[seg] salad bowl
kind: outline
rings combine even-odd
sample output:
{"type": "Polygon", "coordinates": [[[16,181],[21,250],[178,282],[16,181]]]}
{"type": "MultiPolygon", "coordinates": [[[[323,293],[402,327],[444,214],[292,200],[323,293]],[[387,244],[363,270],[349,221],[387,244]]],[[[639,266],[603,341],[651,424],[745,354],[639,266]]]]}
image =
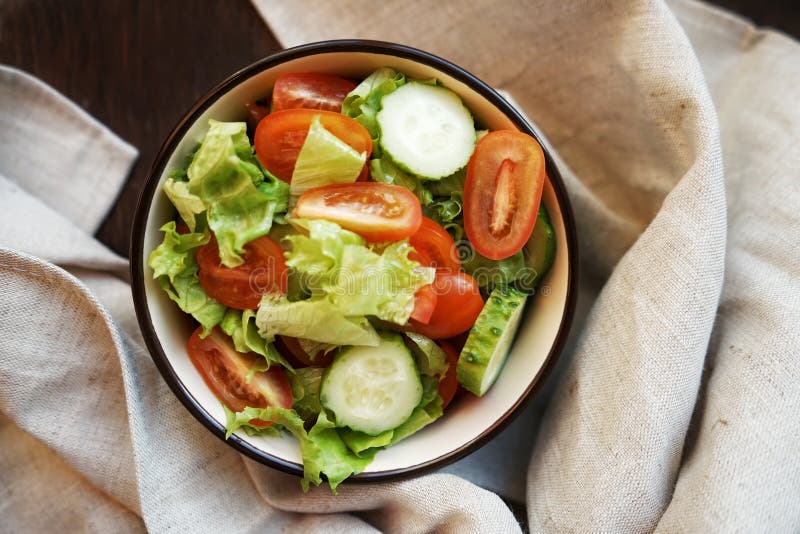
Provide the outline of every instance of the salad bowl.
{"type": "MultiPolygon", "coordinates": [[[[244,121],[246,104],[267,96],[279,75],[296,72],[330,74],[360,81],[380,67],[390,67],[416,79],[436,79],[457,94],[473,115],[476,125],[491,130],[517,130],[539,139],[527,120],[492,88],[462,68],[429,53],[397,44],[359,40],[344,40],[308,44],[278,52],[231,75],[193,105],[168,136],[153,163],[137,207],[130,250],[133,298],[140,327],[154,362],[177,398],[208,430],[240,452],[260,462],[283,471],[302,476],[303,468],[299,444],[292,436],[249,436],[237,433],[226,438],[226,413],[186,353],[187,342],[195,327],[162,290],[147,264],[149,255],[161,243],[160,227],[175,218],[175,209],[161,189],[171,170],[181,165],[205,135],[211,118],[218,121],[244,121]]],[[[548,211],[557,242],[554,263],[528,303],[505,365],[491,389],[481,397],[465,394],[457,396],[440,420],[377,454],[372,462],[360,473],[349,478],[354,482],[379,481],[415,476],[446,465],[478,449],[506,426],[540,390],[561,353],[571,326],[577,291],[577,252],[575,226],[564,183],[552,157],[541,142],[544,152],[546,175],[541,201],[548,211]]]]}

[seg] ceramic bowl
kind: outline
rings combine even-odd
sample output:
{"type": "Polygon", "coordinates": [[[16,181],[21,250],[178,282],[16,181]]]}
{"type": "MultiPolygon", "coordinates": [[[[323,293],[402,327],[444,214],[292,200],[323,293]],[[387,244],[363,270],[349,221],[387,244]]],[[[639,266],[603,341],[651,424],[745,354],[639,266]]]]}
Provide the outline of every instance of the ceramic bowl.
{"type": "MultiPolygon", "coordinates": [[[[146,264],[148,255],[163,239],[158,227],[175,217],[176,212],[160,188],[171,170],[179,165],[207,131],[208,120],[233,121],[245,119],[245,103],[267,96],[279,74],[291,72],[328,73],[361,80],[377,68],[386,65],[417,79],[438,78],[444,85],[459,94],[481,127],[492,129],[517,129],[537,137],[525,118],[488,85],[460,67],[429,53],[396,44],[358,40],[347,40],[308,44],[276,53],[233,74],[193,105],[166,139],[153,164],[139,202],[134,221],[131,252],[132,286],[138,321],[154,361],[170,388],[191,414],[220,439],[224,439],[224,411],[186,355],[186,343],[194,327],[190,318],[179,310],[160,288],[146,264]]],[[[550,214],[557,239],[557,255],[552,268],[529,303],[505,367],[491,390],[482,399],[467,394],[457,397],[440,420],[389,449],[380,452],[364,472],[350,478],[354,481],[376,481],[414,476],[448,464],[479,448],[506,426],[539,391],[565,344],[575,306],[577,253],[574,221],[562,178],[552,158],[545,148],[548,180],[544,187],[543,200],[550,214]]],[[[303,476],[299,445],[293,437],[251,437],[233,434],[226,442],[232,447],[255,460],[281,470],[303,476]]]]}

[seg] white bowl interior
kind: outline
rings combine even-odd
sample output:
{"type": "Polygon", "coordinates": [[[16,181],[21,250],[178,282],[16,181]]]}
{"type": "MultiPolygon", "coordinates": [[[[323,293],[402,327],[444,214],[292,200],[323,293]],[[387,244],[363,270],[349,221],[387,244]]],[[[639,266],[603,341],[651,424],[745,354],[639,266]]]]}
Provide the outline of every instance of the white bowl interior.
{"type": "MultiPolygon", "coordinates": [[[[466,394],[451,405],[443,418],[409,438],[378,454],[365,472],[401,470],[437,459],[477,439],[496,424],[517,402],[538,374],[555,342],[567,301],[569,259],[562,211],[549,180],[544,187],[543,200],[551,216],[557,239],[557,253],[554,265],[543,282],[537,295],[528,301],[529,308],[505,366],[496,383],[482,399],[466,394]]],[[[460,95],[481,125],[493,129],[515,129],[514,124],[487,99],[461,82],[434,68],[408,59],[373,53],[357,52],[333,52],[298,58],[266,70],[244,81],[214,102],[190,128],[171,155],[162,175],[146,223],[142,263],[146,265],[148,255],[161,241],[160,226],[175,216],[176,212],[160,188],[170,170],[181,164],[188,153],[205,135],[209,118],[223,121],[244,120],[244,103],[268,95],[278,75],[288,72],[313,72],[328,73],[359,79],[381,66],[390,66],[415,78],[437,78],[460,95]]],[[[223,409],[188,358],[185,347],[192,328],[191,322],[168,298],[153,279],[149,268],[145,268],[145,288],[147,304],[154,329],[172,368],[199,405],[222,426],[225,421],[223,409]]],[[[241,438],[259,450],[286,461],[302,464],[299,448],[294,437],[248,437],[242,433],[241,438]]]]}

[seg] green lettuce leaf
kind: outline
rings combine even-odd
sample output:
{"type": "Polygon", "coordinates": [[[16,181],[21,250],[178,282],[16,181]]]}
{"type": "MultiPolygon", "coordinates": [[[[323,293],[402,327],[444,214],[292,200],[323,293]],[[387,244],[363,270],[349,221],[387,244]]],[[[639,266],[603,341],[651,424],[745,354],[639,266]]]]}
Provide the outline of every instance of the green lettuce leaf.
{"type": "Polygon", "coordinates": [[[306,432],[303,419],[294,410],[273,407],[261,408],[249,408],[228,416],[226,426],[226,439],[239,428],[258,432],[259,428],[248,424],[253,418],[276,423],[295,436],[299,440],[304,471],[304,477],[301,483],[305,492],[311,484],[320,485],[322,481],[321,475],[325,474],[332,491],[336,494],[336,487],[344,480],[350,476],[361,472],[374,459],[375,449],[360,456],[355,454],[346,446],[333,423],[328,420],[323,410],[319,415],[317,421],[310,431],[306,432]]]}
{"type": "Polygon", "coordinates": [[[527,274],[529,270],[525,262],[523,251],[518,252],[512,256],[501,260],[493,260],[486,258],[475,251],[470,247],[469,253],[465,254],[466,258],[463,259],[462,264],[464,271],[472,276],[481,288],[491,288],[498,285],[504,284],[508,284],[527,274]]]}
{"type": "Polygon", "coordinates": [[[201,198],[189,192],[189,187],[187,182],[183,181],[177,181],[171,178],[166,180],[163,187],[165,193],[169,199],[176,208],[180,216],[186,223],[190,231],[194,232],[196,229],[196,220],[195,216],[204,212],[206,208],[205,204],[201,198]]]}
{"type": "Polygon", "coordinates": [[[238,310],[229,308],[225,314],[220,324],[221,329],[232,338],[235,350],[243,353],[254,352],[264,357],[267,365],[257,370],[267,371],[270,364],[276,363],[288,369],[293,369],[290,365],[277,350],[272,343],[261,337],[258,332],[258,328],[255,323],[255,310],[238,310]]]}
{"type": "Polygon", "coordinates": [[[297,158],[290,185],[291,195],[299,195],[311,188],[337,183],[354,183],[359,176],[366,160],[366,152],[358,153],[346,143],[335,136],[323,127],[318,116],[314,116],[311,123],[307,136],[297,158]]]}
{"type": "Polygon", "coordinates": [[[411,341],[411,348],[416,360],[419,369],[422,374],[437,377],[439,381],[444,378],[449,366],[446,354],[432,339],[414,332],[404,332],[405,336],[411,341]]]}
{"type": "Polygon", "coordinates": [[[241,254],[246,243],[269,232],[274,216],[280,208],[285,209],[288,202],[288,185],[269,175],[265,176],[257,159],[253,154],[246,132],[246,123],[227,123],[210,120],[208,131],[188,170],[188,193],[201,199],[207,208],[207,220],[218,241],[221,261],[224,266],[234,267],[242,263],[241,254]]]}
{"type": "Polygon", "coordinates": [[[416,176],[403,170],[392,161],[387,155],[381,158],[373,158],[370,162],[370,166],[371,176],[374,181],[396,185],[404,187],[412,191],[417,197],[423,206],[430,204],[433,199],[431,191],[425,186],[428,184],[416,176]]]}
{"type": "Polygon", "coordinates": [[[414,249],[405,241],[389,243],[380,254],[364,246],[348,245],[344,247],[339,271],[334,287],[324,288],[332,297],[333,301],[347,315],[373,316],[397,324],[405,324],[414,309],[414,295],[418,289],[433,282],[435,269],[420,266],[417,262],[408,259],[408,254],[414,249]]]}
{"type": "Polygon", "coordinates": [[[196,233],[178,234],[175,221],[170,221],[161,227],[164,237],[163,242],[149,255],[148,264],[154,271],[154,276],[171,300],[177,303],[181,310],[191,315],[203,326],[206,333],[212,328],[221,322],[228,308],[209,296],[202,287],[197,274],[198,268],[194,249],[207,243],[211,236],[207,233],[196,233]]]}
{"type": "Polygon", "coordinates": [[[292,302],[286,298],[267,294],[262,301],[256,316],[256,322],[261,336],[268,340],[273,340],[276,334],[309,339],[334,345],[359,345],[376,346],[380,343],[378,335],[367,319],[362,316],[349,317],[344,315],[339,307],[332,302],[329,296],[323,296],[292,302]]]}
{"type": "Polygon", "coordinates": [[[438,392],[438,378],[422,374],[421,378],[423,386],[423,395],[419,404],[414,410],[407,420],[395,429],[389,447],[415,433],[435,421],[443,415],[442,403],[442,399],[438,392]]]}
{"type": "Polygon", "coordinates": [[[280,437],[280,432],[279,428],[273,425],[267,427],[251,425],[249,422],[252,418],[248,415],[249,411],[255,411],[259,408],[247,408],[241,412],[234,412],[227,407],[224,403],[220,403],[222,406],[226,416],[226,440],[235,430],[242,429],[248,436],[261,436],[280,437]]]}
{"type": "Polygon", "coordinates": [[[296,382],[293,386],[294,402],[292,408],[298,412],[305,420],[309,419],[313,416],[320,413],[322,409],[319,398],[319,392],[322,378],[325,368],[317,367],[307,367],[296,369],[294,374],[296,378],[296,382]]]}
{"type": "Polygon", "coordinates": [[[372,453],[368,449],[376,449],[383,448],[391,444],[394,433],[394,430],[390,429],[376,436],[372,436],[359,431],[356,431],[349,428],[340,428],[339,433],[340,437],[350,450],[357,455],[362,455],[366,450],[368,454],[372,453]]]}
{"type": "Polygon", "coordinates": [[[352,91],[346,97],[343,102],[342,109],[343,114],[356,120],[366,128],[375,142],[373,148],[375,157],[380,157],[380,146],[377,142],[380,134],[376,116],[381,107],[381,99],[406,83],[405,75],[387,67],[378,69],[365,79],[352,91]]]}
{"type": "Polygon", "coordinates": [[[426,184],[427,186],[435,197],[447,197],[456,192],[463,192],[466,180],[466,166],[453,174],[437,181],[431,181],[426,184]]]}
{"type": "MultiPolygon", "coordinates": [[[[307,230],[309,235],[296,234],[285,238],[291,245],[291,251],[286,254],[287,265],[303,276],[303,284],[312,296],[309,300],[297,302],[296,310],[313,306],[324,309],[329,315],[336,309],[342,317],[360,321],[367,315],[397,324],[404,324],[413,310],[415,293],[419,288],[432,282],[435,273],[434,269],[421,267],[418,263],[408,259],[408,254],[413,250],[406,241],[390,243],[380,253],[366,245],[363,238],[328,221],[318,220],[293,220],[293,224],[307,230]]],[[[362,343],[338,342],[343,338],[326,325],[321,332],[306,334],[285,334],[337,345],[362,343]]],[[[293,315],[293,327],[298,328],[298,318],[293,315]]]]}
{"type": "Polygon", "coordinates": [[[331,285],[338,274],[344,247],[349,245],[364,246],[366,241],[359,235],[344,229],[332,222],[316,219],[309,220],[297,219],[291,219],[292,224],[308,233],[308,235],[298,234],[286,236],[285,241],[291,244],[291,252],[286,255],[286,265],[300,275],[302,286],[311,289],[331,285]]]}

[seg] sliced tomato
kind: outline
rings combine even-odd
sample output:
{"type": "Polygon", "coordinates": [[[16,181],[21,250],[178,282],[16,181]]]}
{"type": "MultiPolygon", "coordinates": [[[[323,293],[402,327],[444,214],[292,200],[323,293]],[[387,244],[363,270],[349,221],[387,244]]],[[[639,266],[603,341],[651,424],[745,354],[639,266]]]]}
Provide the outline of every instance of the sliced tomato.
{"type": "Polygon", "coordinates": [[[301,218],[318,218],[332,221],[347,229],[359,234],[367,240],[372,242],[395,241],[407,238],[414,234],[420,227],[422,220],[421,206],[416,196],[409,190],[404,187],[374,182],[363,182],[351,184],[334,184],[311,189],[300,195],[292,215],[301,218]]]}
{"type": "Polygon", "coordinates": [[[207,294],[224,305],[238,309],[257,309],[263,294],[269,292],[286,293],[288,278],[288,272],[280,245],[265,235],[244,245],[243,264],[233,268],[223,266],[220,262],[218,245],[213,235],[211,241],[197,250],[197,258],[199,266],[199,281],[207,294]]]}
{"type": "Polygon", "coordinates": [[[259,122],[255,132],[254,143],[257,156],[266,169],[279,178],[288,183],[291,179],[298,155],[307,135],[313,116],[319,116],[322,126],[332,134],[346,143],[359,153],[366,152],[368,161],[372,150],[372,140],[368,131],[358,122],[339,113],[321,110],[299,109],[292,109],[272,113],[259,122]]]}
{"type": "Polygon", "coordinates": [[[433,286],[437,294],[437,300],[435,309],[427,325],[410,318],[409,323],[414,331],[433,339],[444,339],[453,337],[471,328],[483,307],[484,302],[480,294],[479,287],[474,278],[464,272],[457,272],[437,271],[433,286]]]}
{"type": "Polygon", "coordinates": [[[457,379],[456,369],[459,356],[459,351],[451,344],[446,341],[437,341],[438,346],[445,352],[449,366],[444,378],[439,383],[439,393],[443,402],[442,409],[446,408],[450,403],[455,395],[459,385],[457,379]]]}
{"type": "Polygon", "coordinates": [[[316,109],[340,112],[342,107],[342,103],[349,92],[356,88],[356,84],[349,80],[330,75],[311,73],[287,73],[278,77],[273,88],[272,100],[273,110],[278,111],[289,109],[316,109]]]}
{"type": "Polygon", "coordinates": [[[461,269],[461,263],[456,245],[448,232],[441,226],[430,218],[423,216],[421,226],[414,235],[409,239],[409,243],[417,253],[416,257],[408,256],[425,266],[457,272],[461,269]],[[421,261],[415,257],[426,261],[421,261]]]}
{"type": "Polygon", "coordinates": [[[463,206],[464,224],[467,236],[476,251],[487,258],[497,260],[509,257],[520,251],[531,235],[537,215],[545,179],[545,160],[541,146],[529,135],[517,131],[501,130],[488,133],[476,145],[475,150],[468,164],[463,206]]]}
{"type": "Polygon", "coordinates": [[[312,359],[310,355],[304,350],[297,338],[286,336],[276,336],[275,343],[280,353],[289,359],[289,363],[298,363],[297,367],[307,367],[311,366],[322,367],[327,367],[332,362],[334,354],[333,350],[326,352],[320,352],[312,359]]]}
{"type": "Polygon", "coordinates": [[[435,289],[431,283],[420,288],[414,295],[414,308],[409,318],[424,324],[428,324],[434,312],[438,298],[435,289]]]}
{"type": "MultiPolygon", "coordinates": [[[[201,338],[202,326],[191,335],[187,345],[188,355],[212,393],[232,411],[237,412],[247,407],[264,408],[270,406],[285,408],[290,408],[293,402],[291,386],[286,374],[279,366],[272,365],[267,372],[256,371],[248,382],[248,375],[253,368],[264,360],[255,353],[241,354],[234,349],[231,339],[216,326],[206,338],[201,338]]],[[[251,423],[266,426],[272,423],[252,419],[251,423]]]]}

